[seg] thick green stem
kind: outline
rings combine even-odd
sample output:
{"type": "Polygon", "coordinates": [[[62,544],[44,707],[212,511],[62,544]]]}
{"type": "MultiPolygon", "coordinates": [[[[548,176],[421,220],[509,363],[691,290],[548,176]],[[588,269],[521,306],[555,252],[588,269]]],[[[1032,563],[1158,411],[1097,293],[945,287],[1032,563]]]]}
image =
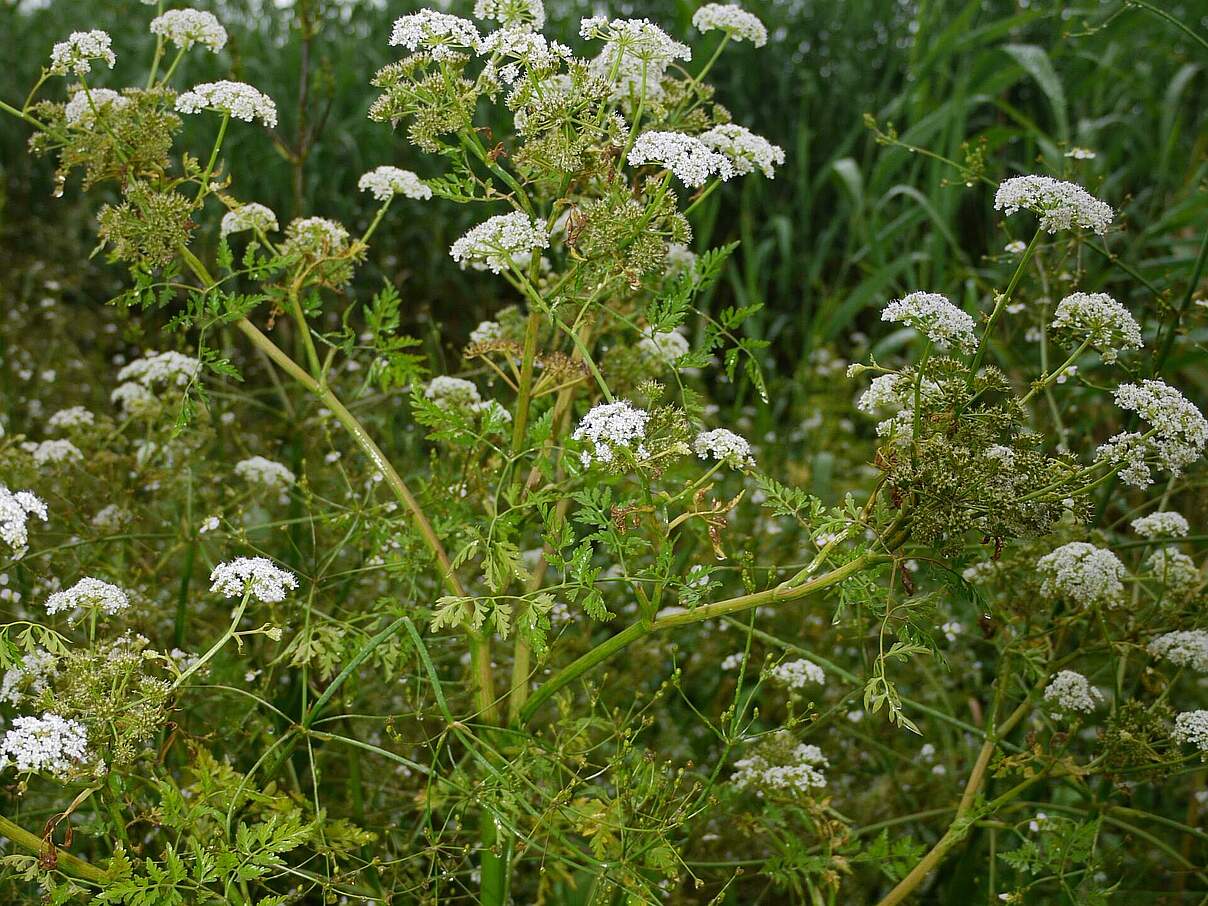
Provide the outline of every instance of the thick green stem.
{"type": "MultiPolygon", "coordinates": [[[[96,883],[104,881],[107,876],[105,871],[71,854],[55,848],[56,867],[66,873],[96,883]]],[[[4,817],[0,815],[0,833],[26,850],[41,855],[49,850],[44,840],[4,817]]]]}

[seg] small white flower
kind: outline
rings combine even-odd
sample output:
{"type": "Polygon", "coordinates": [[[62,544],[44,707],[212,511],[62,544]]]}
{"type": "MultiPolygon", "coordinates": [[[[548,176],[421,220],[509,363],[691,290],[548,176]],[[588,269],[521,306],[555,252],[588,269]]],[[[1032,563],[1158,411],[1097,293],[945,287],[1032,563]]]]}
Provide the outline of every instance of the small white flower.
{"type": "Polygon", "coordinates": [[[277,123],[277,112],[275,102],[247,83],[223,80],[216,82],[199,84],[178,96],[175,105],[177,111],[186,114],[191,114],[206,110],[221,112],[241,121],[250,122],[259,119],[266,127],[273,128],[277,123]]]}
{"type": "MultiPolygon", "coordinates": [[[[1155,435],[1145,443],[1145,448],[1170,474],[1177,475],[1186,467],[1200,458],[1208,441],[1208,422],[1195,406],[1176,389],[1159,380],[1145,380],[1138,384],[1125,384],[1118,387],[1115,393],[1115,400],[1122,409],[1135,412],[1154,429],[1155,435]]],[[[1125,435],[1116,435],[1104,446],[1121,444],[1125,435]]]]}
{"type": "Polygon", "coordinates": [[[80,580],[71,588],[51,594],[45,604],[48,615],[64,612],[69,613],[77,609],[94,608],[108,615],[115,615],[128,608],[130,604],[128,596],[122,589],[114,585],[92,577],[87,577],[80,580]]]}
{"type": "Polygon", "coordinates": [[[1116,361],[1118,349],[1140,349],[1143,345],[1140,326],[1124,306],[1105,293],[1088,293],[1076,292],[1065,297],[1058,305],[1051,325],[1054,330],[1066,331],[1081,340],[1089,340],[1091,345],[1101,351],[1104,362],[1111,363],[1116,361]]]}
{"type": "Polygon", "coordinates": [[[1185,537],[1189,533],[1190,527],[1188,521],[1180,513],[1172,511],[1157,511],[1135,519],[1130,524],[1133,530],[1142,537],[1149,539],[1160,537],[1185,537]]]}
{"type": "Polygon", "coordinates": [[[65,409],[59,410],[50,416],[47,422],[48,429],[57,430],[92,426],[95,422],[95,416],[91,411],[81,406],[75,406],[65,409]]]}
{"type": "Polygon", "coordinates": [[[479,19],[492,19],[504,25],[518,25],[529,26],[538,30],[544,26],[546,15],[543,0],[475,0],[474,16],[479,19]]]}
{"type": "Polygon", "coordinates": [[[792,661],[782,662],[769,671],[770,677],[775,681],[791,689],[801,689],[810,684],[825,685],[826,679],[825,672],[816,664],[806,659],[799,659],[792,661]]]}
{"type": "Polygon", "coordinates": [[[641,442],[644,438],[650,416],[647,411],[633,406],[624,400],[618,402],[597,405],[584,416],[572,436],[574,440],[586,442],[592,448],[581,453],[581,462],[585,467],[597,463],[610,464],[614,459],[617,448],[632,449],[638,456],[642,455],[641,442]]]}
{"type": "Polygon", "coordinates": [[[134,381],[146,388],[151,388],[158,384],[173,385],[180,387],[186,386],[198,377],[201,371],[201,364],[198,359],[173,351],[161,353],[147,351],[142,359],[135,360],[121,369],[116,376],[119,381],[134,381]]]}
{"type": "Polygon", "coordinates": [[[643,337],[638,344],[639,351],[648,359],[667,365],[671,365],[690,351],[689,341],[679,331],[669,331],[661,333],[650,334],[643,337]]]}
{"type": "Polygon", "coordinates": [[[280,568],[264,557],[242,557],[216,565],[211,574],[211,591],[229,598],[238,597],[248,594],[265,604],[283,601],[288,590],[294,590],[299,586],[296,577],[291,573],[280,568]]]}
{"type": "Polygon", "coordinates": [[[1095,198],[1078,185],[1043,176],[1028,175],[1008,179],[1001,184],[996,192],[994,208],[1011,215],[1022,209],[1040,215],[1040,228],[1051,234],[1076,227],[1090,230],[1100,235],[1104,234],[1112,221],[1114,213],[1109,205],[1095,198]]]}
{"type": "Polygon", "coordinates": [[[755,468],[756,464],[750,443],[740,436],[726,429],[718,429],[699,433],[693,443],[693,450],[700,459],[711,458],[735,468],[755,468]]]}
{"type": "Polygon", "coordinates": [[[129,105],[130,99],[115,91],[103,88],[92,88],[88,90],[82,89],[75,91],[65,107],[65,119],[68,124],[91,128],[97,114],[107,110],[119,110],[129,105]]]}
{"type": "Polygon", "coordinates": [[[758,170],[771,180],[775,175],[775,166],[785,163],[784,149],[743,127],[735,124],[725,124],[713,127],[698,137],[707,146],[725,155],[731,162],[737,175],[745,175],[758,170]]]}
{"type": "Polygon", "coordinates": [[[735,4],[708,3],[697,9],[692,18],[692,24],[702,33],[718,30],[724,31],[733,41],[749,41],[756,47],[763,47],[767,42],[767,29],[758,17],[735,4]]]}
{"type": "Polygon", "coordinates": [[[63,439],[53,439],[36,444],[30,452],[35,464],[40,467],[80,461],[83,459],[83,453],[70,441],[63,439]]]}
{"type": "Polygon", "coordinates": [[[1013,255],[1019,255],[1026,251],[1027,247],[1027,244],[1019,240],[1015,240],[1004,246],[1004,251],[1013,255]]]}
{"type": "Polygon", "coordinates": [[[450,253],[454,261],[481,264],[498,274],[510,266],[516,266],[515,258],[539,249],[548,248],[549,238],[543,224],[520,211],[495,216],[471,229],[451,246],[450,253]]]}
{"type": "Polygon", "coordinates": [[[150,24],[150,32],[161,37],[181,49],[187,50],[195,44],[199,44],[214,52],[220,51],[225,45],[228,39],[228,33],[212,13],[189,9],[176,9],[166,11],[152,20],[150,24]]]}
{"type": "Polygon", "coordinates": [[[492,321],[482,321],[471,332],[469,338],[471,344],[486,343],[502,339],[503,337],[503,328],[498,322],[492,321]]]}
{"type": "Polygon", "coordinates": [[[1176,742],[1192,744],[1202,752],[1208,752],[1208,709],[1181,713],[1176,716],[1174,728],[1171,735],[1176,742]]]}
{"type": "Polygon", "coordinates": [[[287,227],[282,252],[286,254],[300,254],[313,257],[338,256],[348,249],[350,238],[347,229],[338,222],[322,217],[295,218],[287,227]]]}
{"type": "Polygon", "coordinates": [[[1146,566],[1149,572],[1170,591],[1176,593],[1183,593],[1191,590],[1199,584],[1199,572],[1192,558],[1172,547],[1155,549],[1146,559],[1146,566]]]}
{"type": "Polygon", "coordinates": [[[1157,637],[1150,642],[1147,649],[1152,656],[1166,660],[1179,667],[1185,667],[1201,672],[1208,673],[1208,630],[1196,629],[1170,632],[1157,637]]]}
{"type": "Polygon", "coordinates": [[[198,529],[198,534],[204,534],[209,532],[218,530],[220,526],[220,521],[219,517],[215,515],[211,515],[202,522],[198,529]]]}
{"type": "Polygon", "coordinates": [[[881,320],[903,323],[927,336],[938,349],[945,350],[954,345],[971,354],[977,346],[973,320],[971,316],[951,303],[945,296],[936,293],[914,292],[899,300],[891,300],[883,310],[881,320]]]}
{"type": "Polygon", "coordinates": [[[1093,711],[1102,700],[1102,694],[1090,685],[1086,677],[1074,671],[1062,670],[1056,674],[1044,691],[1044,700],[1062,710],[1088,713],[1093,711]]]}
{"type": "Polygon", "coordinates": [[[238,462],[234,468],[235,474],[249,483],[260,485],[273,490],[280,490],[293,485],[296,481],[296,477],[292,471],[282,464],[260,456],[254,456],[238,462]]]}
{"type": "Polygon", "coordinates": [[[72,32],[67,41],[56,43],[52,50],[49,72],[54,75],[64,75],[71,73],[78,75],[85,75],[91,72],[91,60],[100,60],[112,69],[117,61],[112,49],[112,41],[109,34],[101,30],[91,30],[87,32],[72,32]]]}
{"type": "Polygon", "coordinates": [[[78,721],[66,719],[52,712],[47,712],[40,716],[20,716],[13,719],[11,727],[0,741],[0,768],[13,764],[20,773],[45,771],[59,778],[70,774],[75,766],[87,758],[87,732],[78,721]]]}
{"type": "Polygon", "coordinates": [[[667,169],[686,186],[694,188],[702,186],[712,175],[726,181],[734,175],[734,166],[726,156],[712,150],[699,138],[682,133],[656,130],[645,132],[639,135],[628,155],[628,163],[635,167],[647,164],[656,164],[667,169]]]}
{"type": "Polygon", "coordinates": [[[28,491],[13,492],[4,485],[0,483],[0,539],[9,545],[17,559],[23,556],[28,546],[28,520],[31,515],[45,522],[49,519],[46,505],[39,497],[28,491]]]}
{"type": "Polygon", "coordinates": [[[274,212],[267,206],[250,201],[224,214],[220,228],[220,236],[224,238],[235,233],[251,230],[257,230],[264,233],[274,232],[279,229],[278,221],[274,212]]]}
{"type": "Polygon", "coordinates": [[[1037,568],[1044,577],[1040,593],[1060,595],[1086,607],[1101,604],[1111,606],[1119,603],[1123,592],[1122,578],[1125,572],[1123,564],[1110,550],[1099,548],[1085,542],[1070,542],[1037,560],[1037,568]]]}
{"type": "Polygon", "coordinates": [[[375,199],[384,202],[398,193],[412,199],[424,200],[432,198],[432,191],[414,172],[391,166],[380,166],[361,176],[358,182],[358,189],[370,192],[375,199]]]}
{"type": "Polygon", "coordinates": [[[470,409],[482,405],[482,398],[476,385],[465,379],[442,375],[432,379],[425,388],[424,396],[443,409],[470,409]]]}
{"type": "Polygon", "coordinates": [[[480,39],[480,33],[470,20],[439,12],[426,9],[398,18],[394,23],[389,42],[390,46],[404,46],[413,52],[422,46],[435,60],[447,59],[455,55],[457,51],[474,49],[480,39]]]}
{"type": "Polygon", "coordinates": [[[668,243],[665,262],[665,276],[670,279],[674,279],[686,273],[690,273],[695,270],[698,256],[683,243],[668,243]]]}
{"type": "Polygon", "coordinates": [[[1088,160],[1095,159],[1097,155],[1093,150],[1081,147],[1073,147],[1065,153],[1064,157],[1079,160],[1088,160]]]}

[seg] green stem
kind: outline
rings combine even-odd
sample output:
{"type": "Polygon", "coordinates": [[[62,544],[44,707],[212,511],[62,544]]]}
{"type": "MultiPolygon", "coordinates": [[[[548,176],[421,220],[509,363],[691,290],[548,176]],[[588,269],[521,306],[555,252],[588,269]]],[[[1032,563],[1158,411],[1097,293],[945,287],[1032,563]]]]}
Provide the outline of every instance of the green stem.
{"type": "Polygon", "coordinates": [[[612,657],[630,644],[655,632],[726,616],[767,604],[778,604],[801,599],[825,590],[870,567],[888,561],[888,557],[867,553],[810,581],[794,586],[784,583],[762,591],[700,606],[648,622],[634,623],[560,670],[538,688],[519,713],[522,724],[530,721],[538,709],[558,691],[612,657]]]}
{"type": "MultiPolygon", "coordinates": [[[[102,869],[55,847],[56,867],[68,874],[96,883],[100,883],[107,879],[107,873],[102,869]]],[[[0,815],[0,833],[26,850],[41,855],[47,851],[48,847],[44,840],[4,817],[0,815]]]]}
{"type": "Polygon", "coordinates": [[[246,592],[240,603],[236,608],[229,626],[225,632],[204,655],[187,668],[173,683],[172,690],[180,689],[186,680],[198,671],[218,653],[234,635],[236,631],[249,602],[250,592],[246,592]]]}
{"type": "MultiPolygon", "coordinates": [[[[388,486],[411,515],[413,525],[437,562],[443,582],[452,594],[464,596],[464,589],[441,542],[418,500],[363,426],[326,385],[310,375],[245,317],[234,324],[255,346],[305,389],[316,396],[335,416],[374,467],[383,475],[388,486]]],[[[493,722],[496,715],[489,638],[476,631],[467,630],[473,671],[476,679],[479,712],[484,719],[493,722]]],[[[208,287],[215,282],[202,262],[183,244],[178,250],[194,274],[208,287]]]]}
{"type": "Polygon", "coordinates": [[[1042,229],[1038,227],[1031,240],[1023,253],[1005,292],[997,297],[996,302],[980,341],[970,368],[969,384],[973,382],[984,358],[991,333],[1001,313],[1005,308],[1022,278],[1026,266],[1042,234],[1042,229]]]}

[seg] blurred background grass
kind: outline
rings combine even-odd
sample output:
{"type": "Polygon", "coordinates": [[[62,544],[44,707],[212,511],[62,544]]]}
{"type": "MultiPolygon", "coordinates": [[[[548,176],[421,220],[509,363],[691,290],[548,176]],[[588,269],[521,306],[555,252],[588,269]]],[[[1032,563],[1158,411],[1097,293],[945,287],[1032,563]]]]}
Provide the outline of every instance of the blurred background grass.
{"type": "MultiPolygon", "coordinates": [[[[767,22],[772,37],[767,47],[733,46],[714,73],[720,99],[737,120],[785,147],[789,159],[774,181],[746,177],[712,196],[696,218],[698,248],[741,239],[733,265],[709,305],[766,303],[749,330],[773,341],[774,369],[788,383],[772,407],[794,405],[806,387],[811,353],[823,346],[842,348],[850,331],[871,326],[884,299],[915,289],[935,290],[971,304],[1003,270],[997,258],[1009,237],[992,214],[992,188],[925,154],[878,144],[863,117],[893,124],[903,141],[950,158],[983,157],[990,183],[1019,171],[1074,177],[1117,207],[1124,232],[1107,243],[1134,271],[1099,264],[1092,289],[1107,289],[1151,322],[1162,315],[1163,291],[1186,276],[1208,219],[1208,46],[1152,12],[1120,2],[1027,0],[755,0],[747,5],[767,22]],[[1095,150],[1095,160],[1075,162],[1063,155],[1073,145],[1095,150]]],[[[197,0],[226,24],[232,38],[224,54],[191,53],[177,84],[228,76],[253,83],[277,100],[282,120],[274,138],[251,128],[232,129],[227,145],[237,196],[266,203],[283,215],[321,214],[359,225],[373,213],[354,183],[370,167],[390,162],[431,176],[439,165],[366,117],[375,69],[398,55],[386,42],[393,19],[416,6],[377,0],[197,0]]],[[[503,284],[450,267],[447,246],[481,213],[442,201],[392,214],[377,235],[366,284],[376,286],[383,275],[401,285],[415,332],[428,338],[432,349],[461,342],[475,323],[511,300],[503,284]]],[[[101,27],[113,33],[120,62],[101,82],[114,88],[137,78],[153,47],[145,25],[155,10],[135,0],[7,0],[0,8],[1,97],[19,103],[54,42],[75,29],[101,27]]],[[[90,242],[92,227],[71,186],[63,198],[50,197],[50,166],[23,153],[26,130],[9,119],[0,133],[0,230],[14,247],[60,245],[64,261],[90,242]]],[[[693,3],[680,0],[603,4],[547,0],[551,33],[578,47],[577,20],[594,12],[649,17],[680,37],[689,35],[693,3]]],[[[1163,10],[1199,34],[1208,34],[1208,2],[1164,3],[1163,10]]],[[[189,118],[199,154],[209,143],[205,118],[189,118]]],[[[470,0],[460,0],[449,11],[469,14],[470,0]]]]}

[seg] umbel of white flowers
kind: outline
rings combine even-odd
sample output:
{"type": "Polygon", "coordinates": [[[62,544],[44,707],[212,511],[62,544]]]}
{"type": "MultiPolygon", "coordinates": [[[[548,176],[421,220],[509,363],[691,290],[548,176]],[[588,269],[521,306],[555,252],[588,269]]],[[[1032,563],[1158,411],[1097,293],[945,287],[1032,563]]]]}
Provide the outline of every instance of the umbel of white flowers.
{"type": "Polygon", "coordinates": [[[1102,694],[1090,684],[1086,677],[1079,673],[1069,670],[1062,670],[1055,675],[1043,693],[1044,700],[1057,708],[1065,711],[1089,713],[1093,711],[1102,700],[1102,694]]]}
{"type": "Polygon", "coordinates": [[[1076,227],[1090,230],[1100,235],[1106,232],[1115,214],[1110,206],[1095,198],[1080,186],[1045,176],[1028,175],[1008,179],[1001,183],[995,195],[994,208],[1010,216],[1020,210],[1027,210],[1039,215],[1041,229],[1051,234],[1076,227]]]}
{"type": "Polygon", "coordinates": [[[284,600],[288,591],[294,590],[299,586],[296,577],[288,571],[280,568],[264,557],[242,557],[216,565],[211,574],[211,591],[229,598],[241,597],[247,594],[263,603],[276,603],[284,600]]]}
{"type": "Polygon", "coordinates": [[[30,491],[12,491],[0,483],[0,538],[12,549],[14,558],[21,558],[28,549],[28,522],[31,515],[45,522],[48,520],[48,511],[45,503],[30,491]]]}
{"type": "Polygon", "coordinates": [[[80,580],[71,588],[51,594],[45,603],[47,613],[51,615],[62,612],[70,613],[78,609],[94,608],[108,615],[116,615],[130,606],[129,596],[117,586],[93,577],[87,577],[80,580]]]}
{"type": "Polygon", "coordinates": [[[1119,603],[1123,590],[1122,578],[1125,571],[1123,565],[1113,552],[1084,542],[1070,542],[1037,560],[1037,568],[1044,577],[1041,592],[1047,595],[1055,594],[1087,607],[1101,604],[1110,606],[1119,603]]]}
{"type": "Polygon", "coordinates": [[[11,727],[0,741],[0,770],[13,764],[19,772],[45,772],[61,778],[70,774],[74,767],[87,758],[87,733],[82,724],[48,711],[41,716],[20,716],[13,719],[11,727]]]}

